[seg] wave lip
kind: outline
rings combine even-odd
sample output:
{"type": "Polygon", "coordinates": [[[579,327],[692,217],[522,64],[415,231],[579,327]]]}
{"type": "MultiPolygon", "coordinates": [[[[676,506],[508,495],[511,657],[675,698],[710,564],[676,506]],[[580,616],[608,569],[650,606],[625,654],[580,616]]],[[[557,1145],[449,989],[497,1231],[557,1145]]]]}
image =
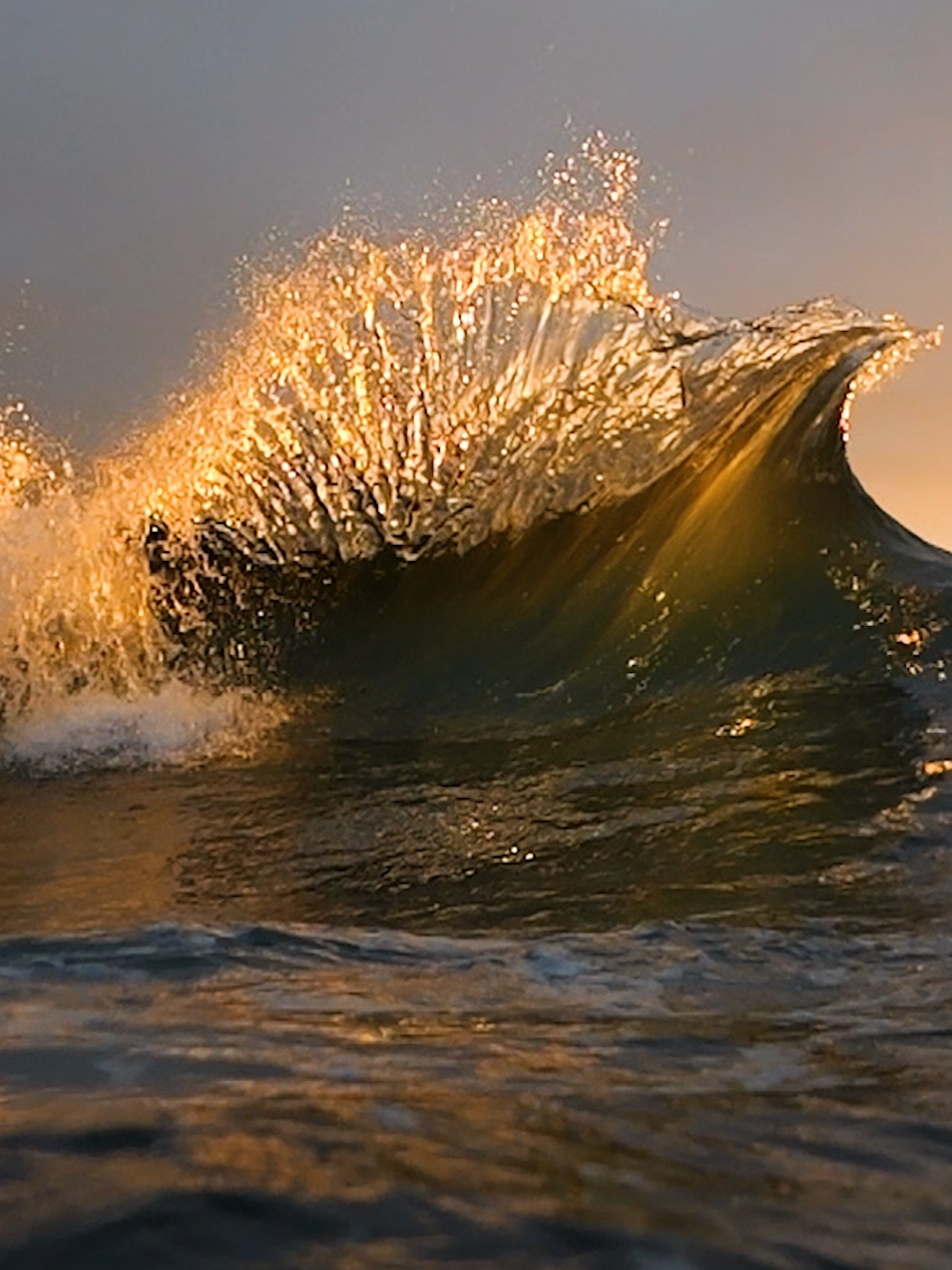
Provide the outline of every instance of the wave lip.
{"type": "MultiPolygon", "coordinates": [[[[517,536],[541,520],[616,503],[645,489],[738,415],[779,414],[772,399],[782,393],[806,395],[809,385],[835,370],[844,396],[863,373],[867,380],[909,357],[936,337],[828,299],[793,307],[752,322],[718,322],[665,299],[644,310],[575,291],[553,297],[537,284],[525,284],[514,301],[509,282],[484,286],[479,297],[480,319],[493,329],[503,308],[513,323],[500,347],[484,350],[485,335],[473,316],[473,349],[454,335],[469,310],[454,313],[449,333],[431,333],[433,366],[404,368],[393,348],[398,336],[374,316],[381,364],[400,366],[412,383],[399,385],[396,367],[369,391],[353,347],[339,334],[329,348],[313,333],[306,368],[284,367],[278,384],[256,384],[254,404],[233,398],[234,382],[202,411],[227,415],[228,421],[209,456],[206,436],[181,450],[151,512],[178,543],[187,544],[197,524],[208,542],[268,565],[343,563],[388,552],[406,561],[447,550],[462,554],[494,536],[517,536]],[[325,360],[338,356],[348,382],[330,404],[315,345],[325,360]]],[[[155,438],[163,447],[188,430],[187,413],[155,438]]],[[[401,334],[409,319],[394,306],[392,321],[401,334]]]]}

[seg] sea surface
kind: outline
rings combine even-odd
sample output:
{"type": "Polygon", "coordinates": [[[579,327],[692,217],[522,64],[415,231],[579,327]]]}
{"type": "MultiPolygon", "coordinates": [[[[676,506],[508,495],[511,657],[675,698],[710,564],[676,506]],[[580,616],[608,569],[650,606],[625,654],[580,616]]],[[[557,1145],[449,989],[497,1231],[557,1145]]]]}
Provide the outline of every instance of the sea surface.
{"type": "Polygon", "coordinates": [[[10,403],[0,436],[0,1270],[438,1266],[660,1270],[946,1270],[952,1250],[952,557],[912,536],[868,499],[846,460],[852,399],[937,337],[827,298],[749,321],[717,320],[649,287],[650,235],[635,214],[636,160],[596,137],[559,169],[531,209],[482,204],[456,235],[335,232],[257,280],[218,361],[112,455],[84,461],[41,433],[24,403],[10,403]]]}

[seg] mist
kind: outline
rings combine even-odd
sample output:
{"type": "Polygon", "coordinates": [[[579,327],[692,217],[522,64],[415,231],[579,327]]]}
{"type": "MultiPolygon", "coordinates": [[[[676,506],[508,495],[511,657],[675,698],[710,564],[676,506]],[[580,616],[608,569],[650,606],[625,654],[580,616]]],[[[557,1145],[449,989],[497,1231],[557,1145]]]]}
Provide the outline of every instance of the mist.
{"type": "MultiPolygon", "coordinates": [[[[379,209],[380,218],[418,215],[428,198],[445,204],[479,189],[510,196],[524,189],[549,150],[563,151],[595,127],[631,140],[642,157],[648,214],[672,217],[672,229],[654,264],[661,284],[718,313],[746,315],[827,292],[930,326],[952,318],[952,6],[941,0],[564,0],[274,1],[266,6],[242,0],[6,0],[0,20],[0,396],[23,398],[44,425],[86,451],[110,445],[128,428],[161,415],[163,397],[190,374],[197,339],[227,324],[237,260],[325,230],[348,202],[379,209]]],[[[853,465],[878,500],[915,531],[952,548],[951,353],[934,353],[854,413],[853,465]]]]}

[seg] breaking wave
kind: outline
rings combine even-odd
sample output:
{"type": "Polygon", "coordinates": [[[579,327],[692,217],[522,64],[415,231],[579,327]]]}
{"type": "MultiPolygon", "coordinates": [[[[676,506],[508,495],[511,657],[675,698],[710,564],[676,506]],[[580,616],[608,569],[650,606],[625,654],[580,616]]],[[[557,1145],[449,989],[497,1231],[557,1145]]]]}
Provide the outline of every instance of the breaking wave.
{"type": "Polygon", "coordinates": [[[337,231],[313,243],[293,269],[260,278],[247,298],[245,319],[206,382],[175,399],[164,422],[87,468],[37,432],[23,406],[10,406],[0,420],[0,693],[4,754],[22,762],[175,760],[250,731],[236,702],[315,695],[343,729],[432,727],[434,718],[517,728],[597,716],[698,678],[733,679],[789,671],[944,677],[950,558],[907,533],[871,502],[851,475],[844,453],[852,398],[939,337],[826,298],[749,321],[719,321],[651,289],[647,276],[653,234],[636,231],[636,160],[598,136],[553,172],[543,196],[524,214],[495,200],[474,210],[469,227],[452,242],[422,232],[393,241],[337,231]]]}

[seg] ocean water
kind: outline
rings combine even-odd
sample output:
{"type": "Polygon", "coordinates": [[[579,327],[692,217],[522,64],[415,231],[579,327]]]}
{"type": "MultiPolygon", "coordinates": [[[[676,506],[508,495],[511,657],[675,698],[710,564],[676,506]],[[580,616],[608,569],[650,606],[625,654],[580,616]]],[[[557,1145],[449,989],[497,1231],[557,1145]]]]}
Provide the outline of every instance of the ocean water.
{"type": "Polygon", "coordinates": [[[635,159],[596,138],[560,168],[529,211],[485,203],[454,236],[331,234],[251,288],[240,326],[200,384],[169,403],[168,417],[94,463],[67,454],[12,403],[0,438],[0,1269],[440,1266],[941,1270],[952,1262],[952,691],[952,558],[911,535],[870,501],[849,470],[847,446],[852,399],[938,337],[826,298],[746,322],[711,318],[648,285],[651,234],[637,226],[635,159]]]}

